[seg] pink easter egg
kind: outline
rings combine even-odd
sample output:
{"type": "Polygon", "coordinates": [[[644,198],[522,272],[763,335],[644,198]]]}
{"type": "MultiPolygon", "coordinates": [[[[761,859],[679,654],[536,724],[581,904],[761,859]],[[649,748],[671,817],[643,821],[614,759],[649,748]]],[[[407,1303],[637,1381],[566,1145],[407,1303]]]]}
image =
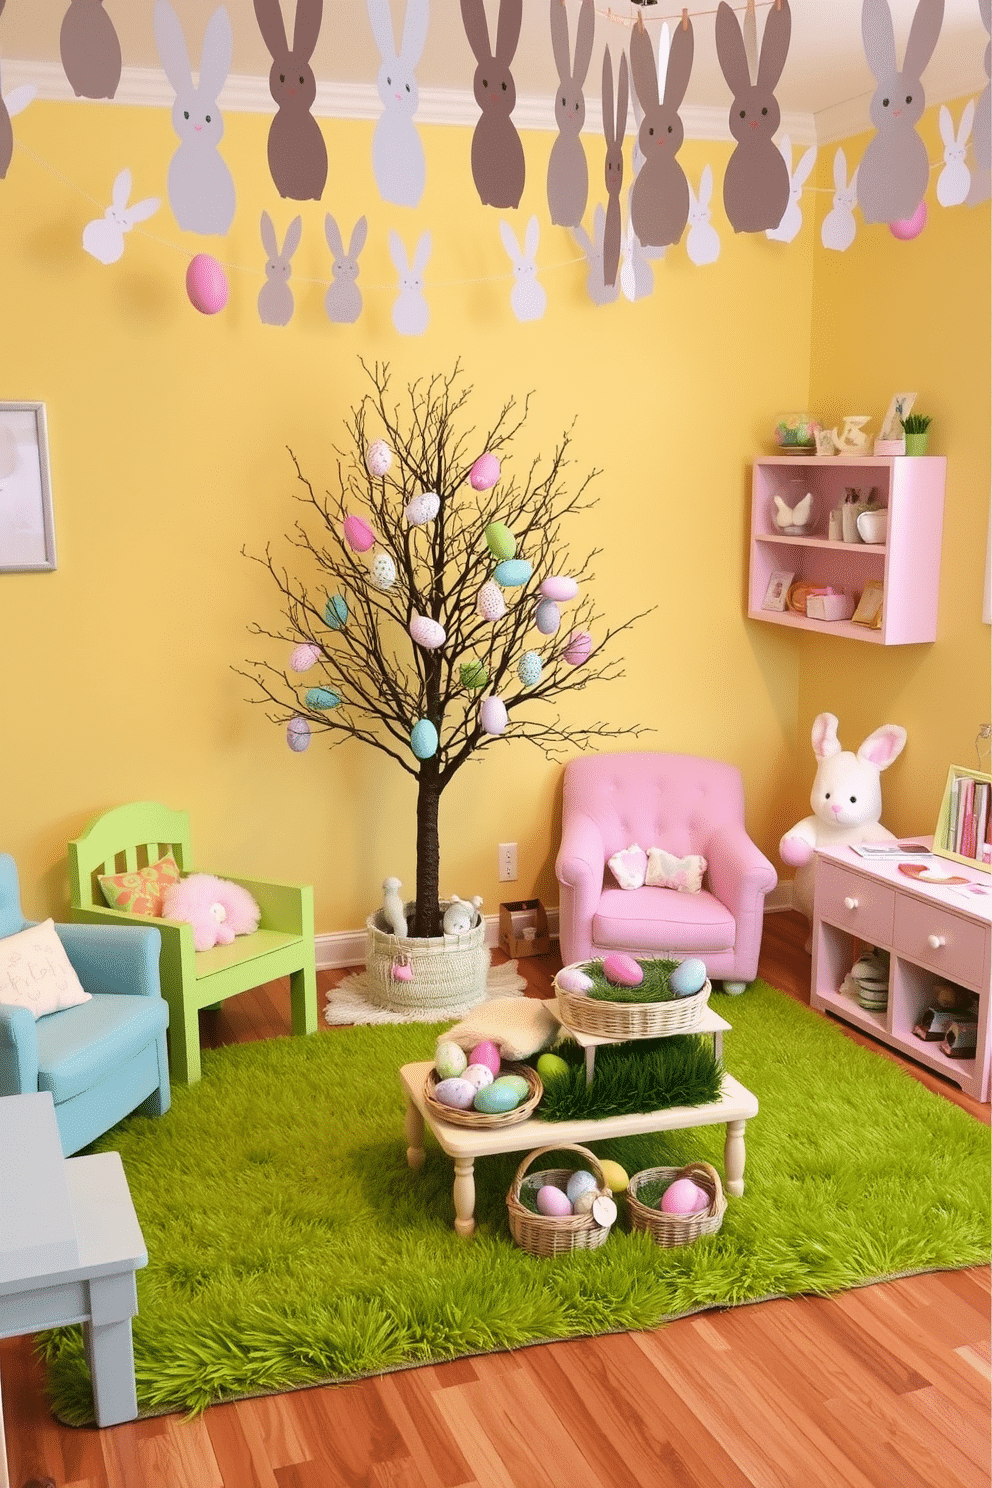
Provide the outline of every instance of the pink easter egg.
{"type": "Polygon", "coordinates": [[[477,604],[478,611],[483,618],[491,622],[497,621],[506,614],[507,607],[501,588],[492,580],[487,580],[481,587],[478,595],[477,604]]]}
{"type": "Polygon", "coordinates": [[[632,956],[623,952],[612,952],[603,959],[603,973],[609,981],[622,986],[635,987],[642,983],[644,974],[642,968],[632,956]]]}
{"type": "Polygon", "coordinates": [[[475,490],[481,491],[491,488],[499,478],[500,472],[500,463],[497,457],[489,452],[485,452],[477,458],[471,469],[469,477],[470,483],[475,490]]]}
{"type": "Polygon", "coordinates": [[[489,696],[480,704],[479,715],[480,724],[485,732],[491,735],[499,735],[504,732],[508,724],[508,714],[504,704],[500,698],[493,696],[489,696]]]}
{"type": "Polygon", "coordinates": [[[445,643],[446,633],[440,623],[427,616],[415,614],[411,620],[408,628],[411,638],[424,649],[431,650],[438,648],[445,643]]]}
{"type": "Polygon", "coordinates": [[[345,540],[354,551],[363,553],[371,549],[376,541],[376,535],[368,523],[361,516],[350,514],[345,517],[343,525],[343,533],[345,540]]]}
{"type": "Polygon", "coordinates": [[[500,1053],[493,1041],[485,1040],[474,1046],[469,1055],[469,1065],[483,1065],[491,1071],[494,1077],[498,1074],[500,1067],[500,1053]]]}
{"type": "Polygon", "coordinates": [[[700,1212],[708,1207],[710,1202],[708,1193],[686,1177],[672,1182],[662,1195],[659,1207],[665,1213],[685,1216],[700,1212]]]}
{"type": "Polygon", "coordinates": [[[909,241],[919,236],[925,228],[927,221],[927,208],[925,199],[923,199],[912,216],[906,219],[897,220],[888,224],[890,232],[900,241],[909,241]]]}
{"type": "Polygon", "coordinates": [[[290,667],[294,672],[303,673],[311,669],[319,659],[321,654],[320,650],[317,646],[310,643],[302,643],[294,648],[290,658],[290,667]]]}
{"type": "Polygon", "coordinates": [[[186,290],[191,303],[200,313],[215,314],[225,307],[228,297],[228,282],[223,269],[216,259],[207,254],[198,254],[191,259],[186,274],[186,290]]]}
{"type": "Polygon", "coordinates": [[[593,645],[592,636],[586,631],[580,630],[572,632],[563,654],[564,658],[571,666],[578,666],[584,664],[588,659],[592,651],[593,645]]]}
{"type": "Polygon", "coordinates": [[[579,969],[572,967],[565,967],[557,974],[556,983],[563,991],[579,994],[586,992],[594,985],[592,979],[579,969]]]}
{"type": "Polygon", "coordinates": [[[578,592],[578,582],[571,578],[566,576],[550,576],[541,583],[539,590],[542,596],[553,601],[566,602],[575,598],[578,592]]]}
{"type": "Polygon", "coordinates": [[[561,1217],[571,1215],[573,1211],[571,1203],[564,1191],[553,1185],[545,1185],[538,1190],[536,1198],[537,1207],[540,1214],[550,1217],[561,1217]]]}

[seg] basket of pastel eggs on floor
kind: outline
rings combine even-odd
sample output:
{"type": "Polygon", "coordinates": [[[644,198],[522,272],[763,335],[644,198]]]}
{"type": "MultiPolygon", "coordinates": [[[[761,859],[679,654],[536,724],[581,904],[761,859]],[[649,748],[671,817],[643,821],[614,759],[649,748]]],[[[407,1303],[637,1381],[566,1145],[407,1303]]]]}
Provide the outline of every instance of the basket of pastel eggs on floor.
{"type": "Polygon", "coordinates": [[[702,1236],[716,1233],[721,1227],[726,1209],[726,1201],[718,1171],[709,1163],[698,1161],[681,1168],[661,1167],[644,1170],[634,1175],[626,1191],[628,1216],[632,1229],[646,1231],[660,1247],[673,1247],[691,1244],[702,1236]]]}
{"type": "Polygon", "coordinates": [[[570,964],[559,971],[553,982],[560,1016],[566,1027],[590,1035],[619,1039],[648,1038],[693,1031],[701,1021],[712,989],[703,960],[694,957],[678,961],[661,957],[637,959],[625,952],[612,952],[602,959],[570,964]]]}
{"type": "Polygon", "coordinates": [[[425,1083],[424,1102],[434,1116],[453,1124],[487,1129],[508,1126],[526,1119],[538,1104],[543,1094],[543,1084],[536,1070],[524,1064],[502,1060],[498,1048],[490,1041],[482,1041],[467,1053],[455,1042],[443,1040],[436,1046],[434,1067],[429,1072],[425,1083]]]}
{"type": "Polygon", "coordinates": [[[563,1144],[538,1149],[528,1154],[521,1163],[506,1198],[511,1235],[519,1246],[537,1257],[551,1257],[578,1249],[593,1249],[603,1245],[617,1216],[609,1168],[622,1172],[617,1165],[602,1162],[583,1146],[563,1144]],[[583,1167],[545,1169],[529,1172],[531,1163],[550,1152],[557,1154],[576,1153],[583,1162],[583,1167]]]}

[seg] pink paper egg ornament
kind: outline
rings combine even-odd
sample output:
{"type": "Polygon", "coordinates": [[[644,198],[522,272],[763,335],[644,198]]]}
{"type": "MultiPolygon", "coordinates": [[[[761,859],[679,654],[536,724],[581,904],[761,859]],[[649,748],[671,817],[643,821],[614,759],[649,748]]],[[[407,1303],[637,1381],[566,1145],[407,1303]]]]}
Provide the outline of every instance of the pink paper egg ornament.
{"type": "Polygon", "coordinates": [[[888,224],[890,232],[898,241],[911,241],[921,234],[927,224],[927,205],[924,197],[911,217],[894,221],[888,224]]]}
{"type": "Polygon", "coordinates": [[[310,670],[320,658],[321,654],[320,648],[311,643],[301,643],[294,648],[291,654],[289,664],[292,671],[299,673],[304,673],[310,670]]]}
{"type": "Polygon", "coordinates": [[[210,254],[197,254],[191,260],[186,273],[186,290],[191,304],[201,313],[209,315],[216,314],[224,308],[228,299],[228,282],[222,267],[210,254]]]}
{"type": "Polygon", "coordinates": [[[469,476],[470,483],[475,490],[482,491],[489,489],[496,483],[500,475],[500,463],[498,458],[490,452],[485,452],[476,459],[471,468],[469,476]]]}
{"type": "Polygon", "coordinates": [[[348,514],[345,518],[343,524],[343,535],[346,542],[353,551],[364,553],[370,550],[377,541],[376,534],[365,519],[355,514],[348,514]]]}
{"type": "Polygon", "coordinates": [[[541,582],[539,592],[543,597],[556,602],[568,602],[577,596],[579,587],[577,581],[569,577],[563,575],[559,576],[550,576],[541,582]]]}
{"type": "Polygon", "coordinates": [[[300,716],[295,716],[289,720],[286,729],[286,738],[288,746],[292,751],[301,753],[307,749],[311,741],[311,729],[308,720],[300,716]]]}
{"type": "Polygon", "coordinates": [[[563,652],[564,659],[569,664],[576,667],[584,664],[589,658],[593,649],[593,639],[589,632],[582,630],[572,632],[563,652]]]}

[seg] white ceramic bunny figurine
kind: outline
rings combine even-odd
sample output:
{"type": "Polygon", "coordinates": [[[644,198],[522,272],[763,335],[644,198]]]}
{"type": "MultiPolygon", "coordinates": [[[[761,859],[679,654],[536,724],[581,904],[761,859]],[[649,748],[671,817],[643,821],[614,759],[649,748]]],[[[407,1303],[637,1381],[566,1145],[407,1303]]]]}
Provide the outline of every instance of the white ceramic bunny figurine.
{"type": "Polygon", "coordinates": [[[843,750],[837,736],[838,719],[830,713],[821,713],[814,721],[810,735],[818,766],[810,798],[813,813],[793,826],[781,839],[778,850],[783,861],[797,870],[793,883],[793,904],[812,922],[814,850],[818,848],[848,845],[868,841],[892,841],[895,836],[880,824],[882,806],[880,772],[893,763],[906,744],[906,731],[898,725],[884,724],[865,739],[856,754],[843,750]]]}
{"type": "Polygon", "coordinates": [[[407,933],[407,923],[403,901],[399,892],[402,886],[401,882],[398,878],[390,877],[383,881],[384,898],[383,903],[383,917],[395,936],[406,937],[407,933]]]}

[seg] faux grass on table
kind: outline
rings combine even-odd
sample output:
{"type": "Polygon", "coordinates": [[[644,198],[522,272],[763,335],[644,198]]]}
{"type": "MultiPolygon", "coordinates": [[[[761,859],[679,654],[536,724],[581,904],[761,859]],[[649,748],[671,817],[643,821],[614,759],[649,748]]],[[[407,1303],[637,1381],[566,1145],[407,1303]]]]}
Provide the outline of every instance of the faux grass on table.
{"type": "MultiPolygon", "coordinates": [[[[134,1322],[136,1380],[141,1414],[198,1410],[219,1401],[549,1340],[648,1327],[693,1310],[803,1292],[826,1293],[909,1272],[980,1263],[989,1257],[989,1131],[961,1109],[937,1097],[887,1060],[845,1038],[835,1026],[760,982],[740,998],[714,998],[733,1026],[724,1043],[726,1066],[760,1098],[760,1114],[747,1124],[746,1194],[730,1201],[721,1231],[686,1248],[664,1249],[618,1222],[603,1248],[540,1261],[517,1248],[509,1234],[505,1198],[524,1153],[476,1161],[476,1235],[467,1243],[453,1233],[452,1164],[428,1135],[425,1166],[417,1173],[407,1167],[398,1066],[431,1056],[441,1024],[359,1027],[204,1051],[202,1082],[175,1090],[172,1110],[162,1119],[132,1118],[97,1146],[120,1150],[149,1255],[149,1266],[137,1274],[139,1313],[134,1322]]],[[[723,1172],[722,1126],[592,1144],[629,1171],[705,1158],[723,1172]]],[[[54,1413],[65,1423],[91,1423],[92,1403],[79,1328],[54,1331],[44,1341],[54,1413]]],[[[563,1166],[551,1153],[538,1166],[563,1166]]]]}

